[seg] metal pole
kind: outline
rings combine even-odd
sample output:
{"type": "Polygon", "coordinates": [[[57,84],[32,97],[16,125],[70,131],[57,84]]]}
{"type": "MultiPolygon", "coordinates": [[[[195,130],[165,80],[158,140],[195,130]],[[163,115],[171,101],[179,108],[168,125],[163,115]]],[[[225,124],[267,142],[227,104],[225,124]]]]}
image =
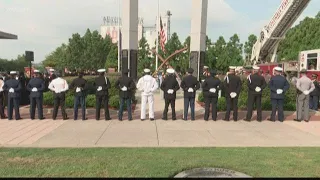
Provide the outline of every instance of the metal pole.
{"type": "Polygon", "coordinates": [[[120,0],[117,2],[119,2],[118,13],[118,72],[120,72],[120,68],[121,54],[121,46],[120,48],[121,43],[120,40],[121,42],[120,35],[120,20],[121,14],[120,16],[121,2],[120,0]]]}
{"type": "Polygon", "coordinates": [[[30,76],[29,77],[31,80],[32,76],[32,61],[30,61],[29,68],[30,66],[29,72],[30,70],[30,76]]]}
{"type": "MultiPolygon", "coordinates": [[[[159,28],[160,24],[159,26],[160,18],[160,14],[159,10],[160,12],[159,7],[160,9],[159,4],[160,4],[159,0],[158,1],[157,5],[158,11],[157,20],[156,27],[157,25],[156,29],[157,33],[156,44],[156,52],[159,53],[159,46],[158,48],[159,44],[159,33],[160,33],[159,29],[161,28],[159,28]]],[[[158,68],[158,56],[156,56],[156,71],[158,68]]]]}

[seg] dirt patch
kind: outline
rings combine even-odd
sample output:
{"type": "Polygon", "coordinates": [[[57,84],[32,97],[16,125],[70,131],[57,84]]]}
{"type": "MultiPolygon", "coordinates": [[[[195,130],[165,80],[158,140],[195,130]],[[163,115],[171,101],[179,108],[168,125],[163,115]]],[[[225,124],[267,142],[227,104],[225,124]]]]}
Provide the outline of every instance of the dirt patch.
{"type": "Polygon", "coordinates": [[[35,159],[29,158],[15,157],[13,158],[8,158],[7,161],[13,163],[34,163],[35,161],[35,159]]]}

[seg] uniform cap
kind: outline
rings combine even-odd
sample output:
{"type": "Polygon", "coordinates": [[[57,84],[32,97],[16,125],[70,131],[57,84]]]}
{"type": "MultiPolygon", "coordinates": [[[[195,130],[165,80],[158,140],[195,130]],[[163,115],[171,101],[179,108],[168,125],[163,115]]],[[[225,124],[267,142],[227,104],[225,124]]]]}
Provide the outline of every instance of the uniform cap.
{"type": "Polygon", "coordinates": [[[99,69],[97,72],[101,73],[106,72],[106,69],[99,69]]]}
{"type": "Polygon", "coordinates": [[[175,71],[176,70],[169,68],[171,69],[167,69],[167,73],[169,74],[173,74],[175,71]]]}
{"type": "Polygon", "coordinates": [[[190,68],[186,71],[191,74],[195,71],[191,68],[190,68]]]}
{"type": "Polygon", "coordinates": [[[284,70],[280,67],[275,67],[274,70],[280,72],[282,72],[284,70]]]}
{"type": "Polygon", "coordinates": [[[56,70],[52,69],[49,69],[50,72],[54,72],[56,70]]]}
{"type": "Polygon", "coordinates": [[[144,69],[144,73],[150,73],[150,69],[144,69]]]}
{"type": "Polygon", "coordinates": [[[259,70],[261,68],[257,66],[253,66],[254,71],[255,70],[259,70]]]}
{"type": "Polygon", "coordinates": [[[230,71],[231,70],[235,70],[237,68],[233,66],[229,66],[230,71]]]}
{"type": "Polygon", "coordinates": [[[210,68],[207,66],[202,67],[205,69],[206,69],[210,68]]]}
{"type": "Polygon", "coordinates": [[[34,73],[40,73],[40,71],[38,70],[34,70],[34,73]]]}
{"type": "Polygon", "coordinates": [[[17,72],[15,71],[10,71],[10,74],[13,75],[17,74],[17,72]]]}

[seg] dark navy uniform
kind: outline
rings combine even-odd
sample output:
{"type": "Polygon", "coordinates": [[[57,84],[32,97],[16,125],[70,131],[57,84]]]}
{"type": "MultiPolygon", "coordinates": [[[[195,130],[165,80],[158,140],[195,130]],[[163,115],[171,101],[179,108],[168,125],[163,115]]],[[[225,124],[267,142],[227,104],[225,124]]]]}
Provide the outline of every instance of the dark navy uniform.
{"type": "Polygon", "coordinates": [[[45,85],[43,80],[39,77],[35,77],[30,80],[27,86],[27,89],[30,93],[30,117],[32,120],[35,119],[35,109],[37,105],[38,111],[38,117],[40,120],[44,119],[43,114],[43,92],[45,89],[45,85]]]}
{"type": "Polygon", "coordinates": [[[200,88],[200,84],[197,79],[196,77],[192,76],[192,73],[195,71],[191,68],[189,68],[188,71],[189,75],[185,76],[182,81],[180,86],[184,92],[184,120],[187,120],[188,112],[189,105],[190,105],[191,111],[191,119],[194,120],[195,120],[195,103],[196,91],[200,88]]]}
{"type": "Polygon", "coordinates": [[[5,82],[3,89],[7,91],[8,93],[8,106],[7,111],[9,121],[10,120],[12,120],[13,116],[13,107],[15,110],[15,118],[16,120],[20,120],[21,118],[19,110],[21,94],[21,85],[19,81],[14,78],[11,78],[5,82]],[[14,90],[14,92],[10,92],[10,88],[14,90]]]}
{"type": "Polygon", "coordinates": [[[165,78],[160,87],[160,89],[164,91],[165,105],[164,112],[163,110],[163,115],[162,119],[166,121],[168,117],[167,116],[169,105],[169,104],[171,105],[172,113],[172,120],[176,120],[175,104],[176,98],[176,91],[178,91],[180,89],[178,81],[177,82],[176,78],[174,74],[173,75],[174,71],[172,72],[169,71],[170,74],[165,78]],[[169,90],[172,90],[173,92],[168,93],[169,90]]]}
{"type": "Polygon", "coordinates": [[[104,103],[105,119],[106,120],[111,120],[109,112],[108,101],[109,103],[109,96],[108,89],[112,88],[111,87],[111,85],[109,79],[103,75],[101,75],[95,79],[95,81],[94,85],[96,88],[97,89],[96,94],[96,120],[100,120],[100,112],[101,104],[104,103]],[[101,87],[101,91],[100,89],[101,87]]]}
{"type": "Polygon", "coordinates": [[[77,120],[78,118],[78,108],[81,104],[82,120],[86,120],[86,97],[87,81],[84,79],[82,73],[79,77],[73,80],[70,86],[70,89],[74,89],[74,120],[77,120]]]}
{"type": "Polygon", "coordinates": [[[270,119],[271,121],[275,121],[276,110],[277,111],[278,109],[278,120],[282,122],[283,120],[284,122],[284,116],[283,107],[284,103],[285,93],[290,87],[290,86],[286,78],[280,75],[277,75],[272,77],[269,83],[269,87],[271,91],[271,97],[272,109],[272,113],[270,119]],[[277,93],[277,90],[281,90],[284,91],[280,94],[277,93]]]}
{"type": "Polygon", "coordinates": [[[247,111],[247,115],[245,120],[250,121],[252,117],[253,109],[255,103],[257,110],[257,119],[258,121],[262,121],[262,107],[261,103],[262,95],[263,90],[265,89],[267,85],[264,77],[260,75],[258,74],[260,73],[254,73],[256,74],[249,75],[247,79],[248,91],[248,98],[247,111]]]}
{"type": "Polygon", "coordinates": [[[318,81],[317,82],[317,77],[319,77],[315,74],[311,76],[313,77],[313,82],[315,86],[315,88],[310,94],[310,100],[309,105],[310,109],[317,111],[318,111],[319,105],[320,88],[320,85],[318,81]]]}
{"type": "Polygon", "coordinates": [[[122,120],[124,107],[124,103],[126,103],[127,107],[128,115],[128,119],[131,120],[132,120],[132,112],[131,107],[134,90],[136,89],[136,86],[133,79],[134,78],[128,77],[129,70],[124,70],[123,72],[123,76],[118,79],[115,84],[115,87],[120,90],[119,91],[120,103],[120,107],[118,115],[118,119],[121,120],[122,120]]]}
{"type": "Polygon", "coordinates": [[[207,77],[203,83],[202,84],[202,88],[204,97],[205,105],[205,109],[204,120],[209,120],[210,108],[210,104],[212,108],[212,120],[216,121],[217,119],[217,111],[218,99],[221,82],[219,78],[215,77],[216,73],[215,71],[211,71],[210,73],[211,77],[207,77]]]}
{"type": "Polygon", "coordinates": [[[242,83],[240,77],[237,76],[233,74],[230,74],[226,76],[224,83],[226,100],[227,104],[227,109],[225,117],[225,120],[228,121],[230,120],[230,113],[232,109],[233,111],[233,120],[236,121],[238,120],[238,99],[241,91],[242,83]],[[232,98],[230,94],[232,93],[236,93],[236,97],[232,98]]]}
{"type": "Polygon", "coordinates": [[[0,77],[0,117],[1,119],[5,119],[6,117],[5,113],[4,112],[4,104],[5,96],[4,92],[5,92],[3,88],[4,84],[3,77],[0,77]]]}

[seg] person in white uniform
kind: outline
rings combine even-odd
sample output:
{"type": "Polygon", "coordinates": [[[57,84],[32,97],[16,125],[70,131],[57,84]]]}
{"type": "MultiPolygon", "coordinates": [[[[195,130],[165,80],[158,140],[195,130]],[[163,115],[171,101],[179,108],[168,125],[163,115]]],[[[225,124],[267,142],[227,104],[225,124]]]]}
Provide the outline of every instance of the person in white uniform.
{"type": "Polygon", "coordinates": [[[159,86],[155,78],[153,78],[150,74],[150,69],[144,69],[144,73],[145,75],[139,79],[137,86],[137,88],[141,93],[141,120],[145,120],[146,118],[146,105],[148,102],[149,106],[149,117],[152,121],[155,119],[154,114],[154,99],[153,92],[157,90],[159,86]]]}

